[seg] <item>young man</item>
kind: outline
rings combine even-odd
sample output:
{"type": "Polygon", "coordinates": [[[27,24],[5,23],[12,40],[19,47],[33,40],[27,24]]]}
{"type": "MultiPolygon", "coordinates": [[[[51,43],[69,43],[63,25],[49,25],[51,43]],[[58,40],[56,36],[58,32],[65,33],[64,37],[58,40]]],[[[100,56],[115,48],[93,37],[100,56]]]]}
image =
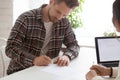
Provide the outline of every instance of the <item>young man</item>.
{"type": "Polygon", "coordinates": [[[6,49],[6,55],[11,58],[11,59],[10,63],[8,67],[7,74],[10,74],[24,69],[34,65],[39,66],[45,66],[49,65],[52,61],[53,58],[57,57],[55,61],[55,63],[59,66],[67,66],[71,60],[77,57],[79,52],[79,47],[75,37],[75,35],[70,24],[68,19],[66,17],[73,9],[79,5],[79,4],[78,0],[52,0],[49,5],[45,4],[40,7],[41,8],[31,10],[20,15],[16,21],[14,26],[8,39],[6,49]],[[65,44],[66,48],[66,49],[63,55],[58,57],[61,47],[62,49],[62,44],[65,44]]]}
{"type": "MultiPolygon", "coordinates": [[[[106,76],[115,77],[115,79],[113,80],[120,80],[120,74],[117,73],[120,72],[120,68],[110,68],[99,65],[93,65],[90,69],[90,70],[86,75],[86,79],[89,80],[106,80],[100,76],[106,76]]],[[[112,20],[115,27],[118,32],[120,32],[120,0],[115,0],[113,4],[113,19],[112,20]]]]}

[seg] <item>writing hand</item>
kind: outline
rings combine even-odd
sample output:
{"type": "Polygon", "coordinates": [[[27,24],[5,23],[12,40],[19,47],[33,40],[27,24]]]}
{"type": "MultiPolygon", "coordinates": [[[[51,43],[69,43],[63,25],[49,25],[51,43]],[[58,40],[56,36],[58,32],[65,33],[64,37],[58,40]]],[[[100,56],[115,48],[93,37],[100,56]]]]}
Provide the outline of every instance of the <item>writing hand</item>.
{"type": "Polygon", "coordinates": [[[41,55],[43,56],[36,57],[33,61],[33,64],[37,66],[45,66],[49,65],[52,61],[51,58],[45,55],[41,55]]]}

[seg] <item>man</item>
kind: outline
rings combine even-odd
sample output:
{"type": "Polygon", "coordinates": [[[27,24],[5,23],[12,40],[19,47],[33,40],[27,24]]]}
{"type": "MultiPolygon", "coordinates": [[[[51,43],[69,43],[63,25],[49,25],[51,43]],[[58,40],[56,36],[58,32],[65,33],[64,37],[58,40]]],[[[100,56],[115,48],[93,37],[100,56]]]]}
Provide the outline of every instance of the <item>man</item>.
{"type": "MultiPolygon", "coordinates": [[[[90,69],[90,70],[86,75],[86,79],[89,80],[105,80],[105,78],[100,77],[102,76],[106,76],[115,77],[114,80],[120,80],[120,68],[110,68],[99,65],[93,65],[90,69]]],[[[117,31],[120,32],[120,0],[115,0],[113,4],[113,20],[112,18],[113,22],[113,23],[117,31]]]]}
{"type": "Polygon", "coordinates": [[[34,65],[39,66],[45,66],[49,65],[52,61],[53,58],[57,57],[55,61],[53,62],[55,63],[59,66],[66,66],[69,64],[70,60],[72,60],[78,56],[79,51],[79,47],[76,40],[75,35],[67,18],[66,17],[73,9],[79,5],[78,0],[53,0],[49,5],[45,4],[40,7],[41,8],[31,10],[20,15],[16,21],[14,26],[8,39],[6,49],[6,55],[11,58],[11,59],[10,63],[8,67],[7,74],[10,74],[24,69],[34,65]],[[58,56],[61,48],[63,43],[66,47],[66,49],[62,56],[58,56]]]}

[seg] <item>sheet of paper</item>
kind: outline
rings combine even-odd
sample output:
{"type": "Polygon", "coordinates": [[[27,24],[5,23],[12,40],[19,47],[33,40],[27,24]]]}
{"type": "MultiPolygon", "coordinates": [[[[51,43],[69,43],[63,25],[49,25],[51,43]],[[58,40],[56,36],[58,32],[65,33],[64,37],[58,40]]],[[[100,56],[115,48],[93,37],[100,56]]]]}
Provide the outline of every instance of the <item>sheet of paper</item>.
{"type": "Polygon", "coordinates": [[[66,78],[71,76],[71,72],[73,75],[75,73],[74,69],[71,68],[73,67],[67,66],[62,67],[64,66],[61,67],[56,65],[56,64],[52,64],[48,66],[41,70],[42,71],[54,74],[55,75],[63,77],[67,77],[66,78]]]}

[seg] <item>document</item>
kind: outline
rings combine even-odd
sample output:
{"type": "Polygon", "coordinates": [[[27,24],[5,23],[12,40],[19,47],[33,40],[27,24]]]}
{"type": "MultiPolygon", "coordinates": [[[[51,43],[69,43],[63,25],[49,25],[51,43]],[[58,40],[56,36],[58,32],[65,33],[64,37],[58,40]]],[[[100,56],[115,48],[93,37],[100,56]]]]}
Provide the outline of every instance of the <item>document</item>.
{"type": "MultiPolygon", "coordinates": [[[[55,64],[50,64],[50,65],[45,67],[45,68],[40,71],[42,71],[53,74],[54,75],[66,78],[70,78],[71,77],[71,73],[74,74],[75,73],[74,68],[73,70],[71,66],[58,66],[55,64]]],[[[72,76],[73,76],[73,75],[72,74],[72,76]]]]}

